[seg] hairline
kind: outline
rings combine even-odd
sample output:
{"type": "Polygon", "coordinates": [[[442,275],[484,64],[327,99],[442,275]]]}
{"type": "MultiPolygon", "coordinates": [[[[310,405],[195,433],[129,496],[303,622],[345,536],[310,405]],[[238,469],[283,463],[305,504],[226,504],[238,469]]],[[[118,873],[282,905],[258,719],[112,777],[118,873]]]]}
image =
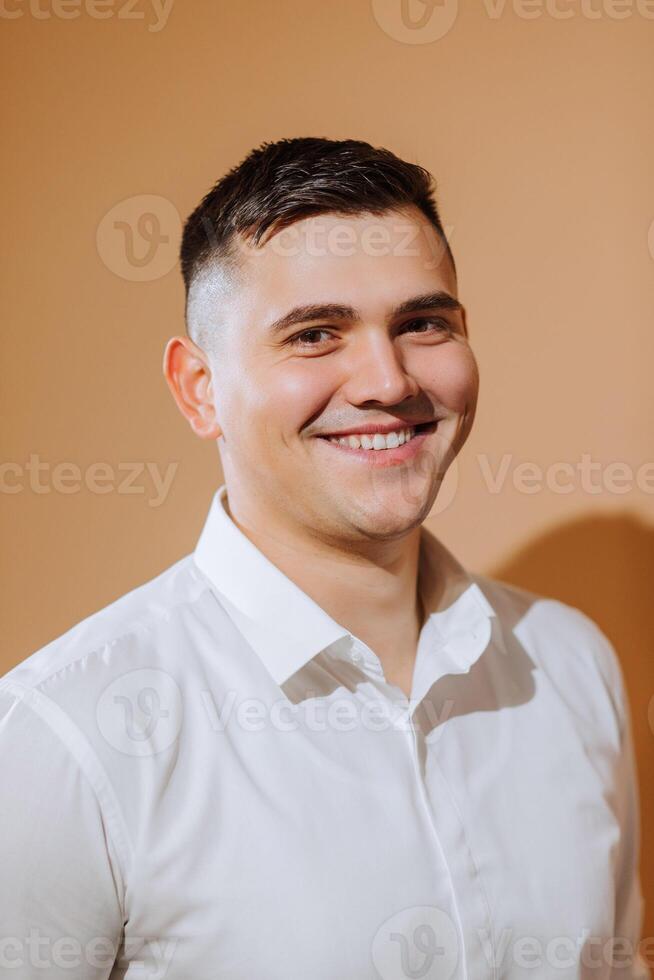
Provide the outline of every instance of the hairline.
{"type": "Polygon", "coordinates": [[[260,251],[277,235],[301,221],[320,216],[358,217],[368,214],[379,216],[415,210],[435,231],[445,247],[445,251],[452,265],[453,271],[456,277],[456,265],[452,250],[442,225],[438,224],[414,202],[404,202],[374,210],[367,207],[345,210],[337,208],[301,214],[289,219],[281,218],[269,226],[259,235],[259,226],[252,226],[248,229],[234,228],[223,244],[212,247],[194,266],[186,290],[187,300],[196,279],[211,266],[219,265],[235,279],[244,268],[243,257],[239,252],[239,244],[243,244],[251,250],[260,251]]]}

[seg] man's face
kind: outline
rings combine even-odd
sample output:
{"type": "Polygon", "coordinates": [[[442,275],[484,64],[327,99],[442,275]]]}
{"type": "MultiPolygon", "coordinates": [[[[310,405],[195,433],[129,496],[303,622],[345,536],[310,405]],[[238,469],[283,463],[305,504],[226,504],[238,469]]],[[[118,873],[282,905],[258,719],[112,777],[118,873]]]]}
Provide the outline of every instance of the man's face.
{"type": "Polygon", "coordinates": [[[402,536],[426,519],[447,468],[464,443],[473,422],[478,390],[478,369],[469,342],[452,266],[434,230],[417,209],[381,215],[323,215],[299,221],[254,250],[241,246],[241,275],[216,308],[216,343],[210,358],[216,414],[222,434],[218,442],[230,499],[252,508],[330,540],[388,539],[402,536]]]}

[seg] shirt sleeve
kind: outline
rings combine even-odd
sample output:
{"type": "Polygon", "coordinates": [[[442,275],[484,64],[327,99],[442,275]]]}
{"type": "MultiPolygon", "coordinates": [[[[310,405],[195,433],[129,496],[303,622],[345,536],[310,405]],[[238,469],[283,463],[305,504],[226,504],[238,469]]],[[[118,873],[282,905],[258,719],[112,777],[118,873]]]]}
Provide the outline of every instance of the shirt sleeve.
{"type": "Polygon", "coordinates": [[[17,697],[0,684],[0,923],[0,972],[19,980],[31,980],[38,975],[53,980],[97,980],[109,978],[120,949],[124,921],[116,857],[96,791],[67,744],[28,699],[17,697]]]}
{"type": "Polygon", "coordinates": [[[651,973],[646,962],[638,951],[643,921],[644,905],[639,873],[640,841],[639,795],[630,706],[621,669],[614,649],[607,639],[613,675],[612,682],[620,715],[621,727],[621,750],[617,778],[616,795],[621,827],[621,834],[616,869],[615,940],[611,980],[651,980],[651,973]]]}

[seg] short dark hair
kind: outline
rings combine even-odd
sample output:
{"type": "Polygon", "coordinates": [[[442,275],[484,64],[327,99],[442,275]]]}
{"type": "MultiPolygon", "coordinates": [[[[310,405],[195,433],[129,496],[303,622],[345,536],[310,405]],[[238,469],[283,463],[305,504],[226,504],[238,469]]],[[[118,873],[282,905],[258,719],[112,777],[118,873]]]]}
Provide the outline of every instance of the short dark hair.
{"type": "Polygon", "coordinates": [[[422,167],[402,160],[386,148],[377,148],[364,141],[302,137],[263,143],[219,180],[190,215],[184,226],[180,252],[181,268],[187,292],[196,273],[212,258],[231,259],[234,237],[240,234],[255,248],[268,230],[279,231],[301,219],[325,213],[356,214],[366,212],[378,214],[408,206],[417,207],[432,224],[441,238],[454,268],[454,260],[442,226],[434,196],[435,186],[431,174],[422,167]]]}

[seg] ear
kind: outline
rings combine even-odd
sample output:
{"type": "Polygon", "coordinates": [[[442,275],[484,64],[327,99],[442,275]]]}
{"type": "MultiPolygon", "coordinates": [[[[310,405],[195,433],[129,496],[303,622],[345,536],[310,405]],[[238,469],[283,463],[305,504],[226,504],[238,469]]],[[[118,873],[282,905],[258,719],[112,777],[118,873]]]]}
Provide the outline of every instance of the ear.
{"type": "Polygon", "coordinates": [[[200,438],[215,440],[222,434],[215,415],[211,370],[206,355],[189,337],[172,337],[166,345],[163,367],[164,375],[180,412],[187,420],[192,429],[200,438]]]}

